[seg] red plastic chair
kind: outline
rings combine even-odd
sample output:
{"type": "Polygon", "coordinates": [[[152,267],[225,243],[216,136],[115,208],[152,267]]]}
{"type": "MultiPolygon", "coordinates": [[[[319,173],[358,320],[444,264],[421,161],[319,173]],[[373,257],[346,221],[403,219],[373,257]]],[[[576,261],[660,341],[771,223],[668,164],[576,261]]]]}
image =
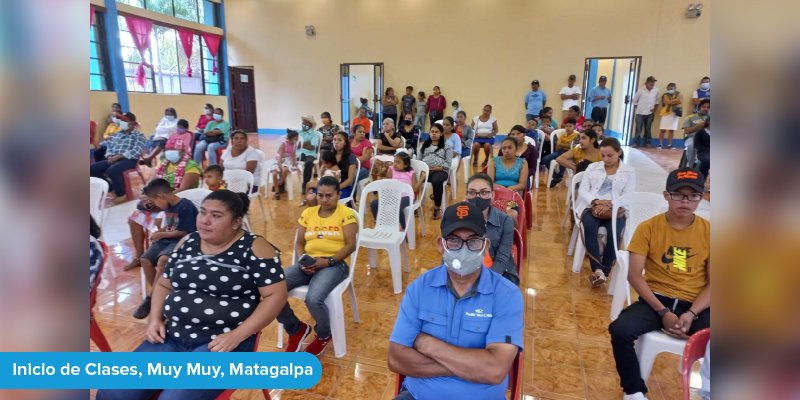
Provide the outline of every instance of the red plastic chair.
{"type": "Polygon", "coordinates": [[[517,272],[521,282],[523,278],[521,274],[522,266],[524,259],[523,250],[522,252],[523,244],[523,240],[521,234],[515,230],[514,233],[514,239],[512,247],[512,257],[514,258],[515,264],[517,267],[517,272]]]}
{"type": "Polygon", "coordinates": [[[506,212],[508,206],[508,202],[512,201],[518,205],[518,218],[515,230],[517,230],[521,234],[523,241],[522,240],[523,257],[527,257],[527,248],[526,209],[524,201],[518,193],[499,185],[494,185],[494,195],[492,205],[499,210],[506,212]]]}
{"type": "Polygon", "coordinates": [[[112,351],[100,327],[96,321],[93,314],[93,308],[96,302],[97,288],[101,280],[102,275],[109,252],[107,245],[102,241],[98,240],[103,250],[103,253],[100,265],[96,276],[91,288],[90,295],[90,340],[93,341],[102,352],[110,352],[112,351]]]}
{"type": "Polygon", "coordinates": [[[710,327],[694,333],[688,340],[684,349],[681,366],[681,371],[683,383],[683,400],[690,400],[690,376],[694,362],[704,357],[708,341],[710,340],[710,327]]]}
{"type": "MultiPolygon", "coordinates": [[[[229,400],[233,394],[237,389],[225,389],[215,400],[229,400]]],[[[256,336],[255,344],[254,348],[254,352],[257,352],[260,341],[261,335],[260,331],[256,336]]],[[[265,400],[272,400],[268,389],[262,389],[262,393],[265,400]]],[[[158,391],[151,396],[149,400],[158,400],[158,399],[162,391],[158,391]]]]}
{"type": "MultiPolygon", "coordinates": [[[[523,360],[521,356],[522,352],[519,352],[516,356],[509,374],[508,386],[511,391],[510,400],[520,399],[523,374],[523,360]]],[[[401,374],[397,374],[395,393],[395,396],[399,395],[405,376],[401,374]]]]}
{"type": "Polygon", "coordinates": [[[97,147],[96,140],[96,133],[97,123],[94,121],[90,121],[90,144],[95,148],[97,147]]]}

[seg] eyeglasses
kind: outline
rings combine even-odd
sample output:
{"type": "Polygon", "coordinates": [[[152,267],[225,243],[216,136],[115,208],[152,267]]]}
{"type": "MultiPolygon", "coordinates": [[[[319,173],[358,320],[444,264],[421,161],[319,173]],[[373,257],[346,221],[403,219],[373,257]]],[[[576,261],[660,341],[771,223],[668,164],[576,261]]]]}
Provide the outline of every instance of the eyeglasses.
{"type": "Polygon", "coordinates": [[[329,198],[337,197],[337,194],[333,193],[317,193],[317,197],[321,199],[331,199],[329,198]]]}
{"type": "Polygon", "coordinates": [[[668,192],[669,198],[674,201],[678,201],[687,200],[693,202],[697,202],[703,199],[703,193],[691,193],[687,194],[679,192],[668,192]]]}
{"type": "Polygon", "coordinates": [[[473,198],[477,196],[480,196],[481,198],[488,199],[492,197],[492,195],[493,191],[489,190],[481,190],[480,192],[473,190],[467,190],[466,194],[467,198],[473,198]]]}
{"type": "Polygon", "coordinates": [[[482,250],[484,243],[484,238],[472,238],[464,240],[458,237],[448,237],[444,239],[445,243],[447,249],[453,251],[460,250],[463,246],[465,242],[469,250],[474,251],[478,251],[482,250]]]}

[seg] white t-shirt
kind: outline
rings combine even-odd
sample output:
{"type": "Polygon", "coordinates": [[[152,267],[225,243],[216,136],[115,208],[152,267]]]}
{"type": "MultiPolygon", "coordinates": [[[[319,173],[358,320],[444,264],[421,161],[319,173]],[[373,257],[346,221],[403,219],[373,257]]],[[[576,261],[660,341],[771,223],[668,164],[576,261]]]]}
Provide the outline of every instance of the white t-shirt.
{"type": "Polygon", "coordinates": [[[474,129],[476,134],[491,134],[493,131],[493,125],[496,121],[496,117],[490,116],[488,120],[484,122],[480,120],[480,116],[473,117],[474,129]]]}
{"type": "MultiPolygon", "coordinates": [[[[581,88],[578,86],[569,87],[565,86],[560,90],[559,94],[569,95],[576,94],[581,94],[581,88]]],[[[572,106],[579,104],[579,100],[569,99],[564,99],[562,105],[562,110],[568,110],[572,106]]]]}
{"type": "Polygon", "coordinates": [[[162,139],[166,140],[174,133],[177,131],[177,123],[178,119],[176,118],[171,121],[167,120],[167,118],[163,117],[156,127],[154,132],[150,140],[162,139]]]}
{"type": "Polygon", "coordinates": [[[222,154],[222,166],[226,169],[231,169],[246,170],[246,165],[248,161],[258,161],[254,174],[254,180],[256,186],[261,182],[261,172],[262,164],[260,158],[260,154],[252,147],[248,146],[246,150],[237,157],[233,157],[231,148],[229,145],[222,154]]]}

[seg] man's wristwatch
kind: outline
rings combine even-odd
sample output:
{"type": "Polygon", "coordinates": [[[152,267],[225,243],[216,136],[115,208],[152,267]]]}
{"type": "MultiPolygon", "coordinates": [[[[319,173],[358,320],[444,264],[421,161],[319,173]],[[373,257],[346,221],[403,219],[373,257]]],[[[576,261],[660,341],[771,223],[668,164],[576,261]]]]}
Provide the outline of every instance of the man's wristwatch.
{"type": "Polygon", "coordinates": [[[657,311],[659,317],[663,318],[666,314],[670,312],[670,309],[666,307],[665,307],[662,309],[657,311]]]}
{"type": "Polygon", "coordinates": [[[332,257],[328,257],[329,263],[328,261],[328,266],[331,267],[336,263],[335,259],[332,257]]]}

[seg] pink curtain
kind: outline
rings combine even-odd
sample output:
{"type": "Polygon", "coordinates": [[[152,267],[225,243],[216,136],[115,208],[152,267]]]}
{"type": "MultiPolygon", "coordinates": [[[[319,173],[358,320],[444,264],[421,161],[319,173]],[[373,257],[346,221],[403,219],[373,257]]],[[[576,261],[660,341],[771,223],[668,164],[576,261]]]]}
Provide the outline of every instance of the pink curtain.
{"type": "Polygon", "coordinates": [[[90,26],[94,25],[93,24],[93,20],[95,12],[94,5],[90,5],[90,26]]]}
{"type": "Polygon", "coordinates": [[[152,65],[146,62],[145,55],[150,46],[150,34],[152,30],[152,21],[131,16],[125,16],[128,28],[135,46],[139,52],[142,60],[137,69],[136,76],[137,85],[144,87],[146,82],[144,67],[146,66],[152,69],[152,65]]]}
{"type": "Polygon", "coordinates": [[[184,52],[187,59],[187,70],[186,72],[188,77],[192,77],[191,61],[191,57],[193,49],[193,44],[194,32],[187,30],[177,29],[184,52]]]}
{"type": "Polygon", "coordinates": [[[212,75],[216,74],[217,70],[216,59],[221,39],[221,36],[216,35],[204,32],[201,33],[201,34],[210,53],[212,57],[213,62],[212,75]]]}

